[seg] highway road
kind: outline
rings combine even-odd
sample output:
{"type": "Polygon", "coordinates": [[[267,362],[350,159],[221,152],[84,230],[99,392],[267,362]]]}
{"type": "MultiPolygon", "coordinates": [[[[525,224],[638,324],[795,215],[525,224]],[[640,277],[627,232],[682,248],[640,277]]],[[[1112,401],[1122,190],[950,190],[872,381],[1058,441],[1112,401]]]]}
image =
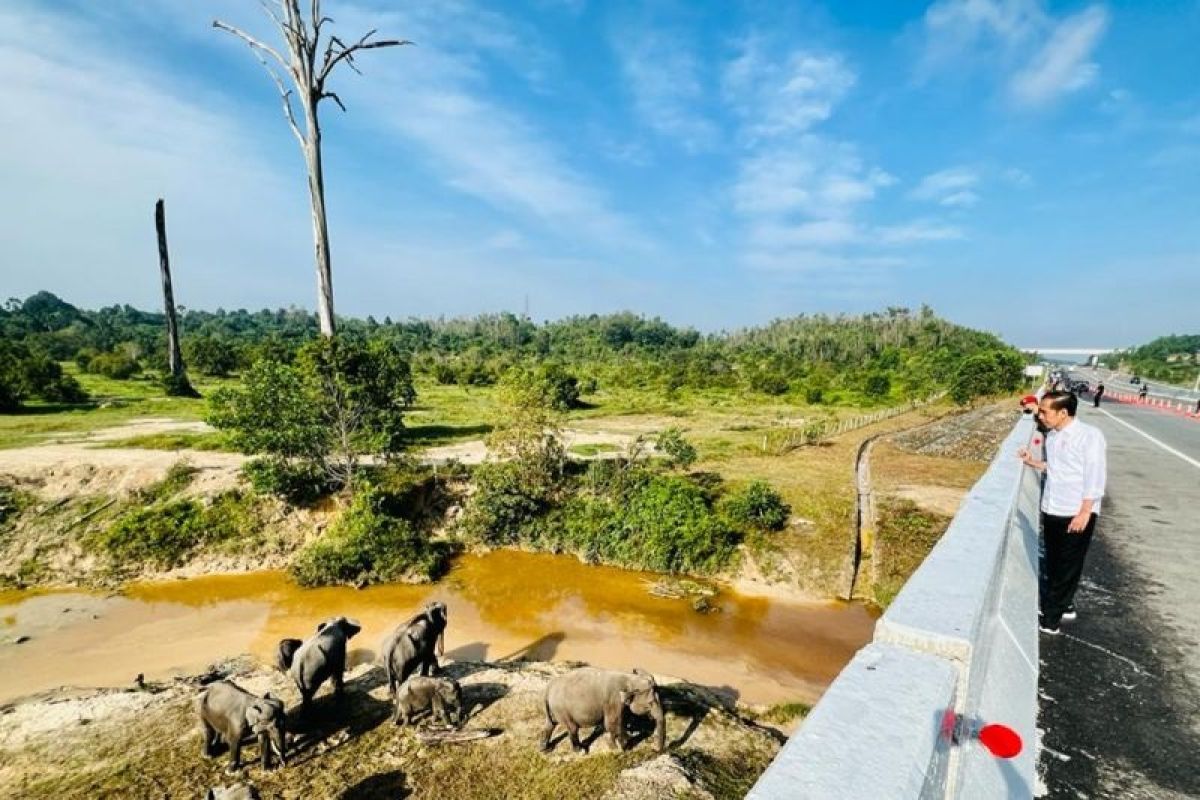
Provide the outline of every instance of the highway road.
{"type": "MultiPolygon", "coordinates": [[[[1141,389],[1141,384],[1133,384],[1129,382],[1131,375],[1114,372],[1106,369],[1077,367],[1070,370],[1070,374],[1076,379],[1085,380],[1093,385],[1098,381],[1104,381],[1107,392],[1118,391],[1135,394],[1141,389]]],[[[1200,393],[1189,389],[1173,386],[1150,379],[1147,383],[1151,386],[1148,394],[1152,397],[1162,398],[1174,401],[1185,401],[1193,406],[1200,397],[1200,393]]]]}
{"type": "Polygon", "coordinates": [[[1100,520],[1077,599],[1079,620],[1065,624],[1061,636],[1041,638],[1040,728],[1045,732],[1040,766],[1048,797],[1200,798],[1200,773],[1195,766],[1200,747],[1200,534],[1200,421],[1142,406],[1104,402],[1099,410],[1082,403],[1079,418],[1102,429],[1108,442],[1108,484],[1100,520]]]}

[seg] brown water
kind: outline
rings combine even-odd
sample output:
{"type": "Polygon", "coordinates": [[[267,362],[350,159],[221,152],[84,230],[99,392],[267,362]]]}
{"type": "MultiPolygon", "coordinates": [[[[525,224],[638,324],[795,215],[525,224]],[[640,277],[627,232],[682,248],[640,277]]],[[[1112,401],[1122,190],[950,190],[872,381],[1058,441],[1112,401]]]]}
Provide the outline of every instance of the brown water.
{"type": "Polygon", "coordinates": [[[107,597],[77,592],[0,592],[0,640],[29,635],[27,643],[0,645],[0,702],[58,686],[127,686],[141,672],[150,680],[197,671],[222,657],[249,652],[269,663],[279,638],[306,638],[320,620],[341,614],[359,619],[364,629],[351,643],[354,663],[371,660],[384,635],[428,600],[440,599],[450,607],[445,657],[472,660],[576,660],[616,669],[640,668],[734,691],[750,703],[815,700],[855,651],[869,640],[875,620],[862,606],[837,603],[794,603],[723,592],[716,601],[718,613],[698,614],[687,601],[656,598],[646,592],[649,574],[585,565],[570,557],[501,551],[482,556],[464,556],[444,581],[432,586],[387,585],[358,590],[346,588],[299,589],[278,571],[130,585],[122,595],[107,597]]]}

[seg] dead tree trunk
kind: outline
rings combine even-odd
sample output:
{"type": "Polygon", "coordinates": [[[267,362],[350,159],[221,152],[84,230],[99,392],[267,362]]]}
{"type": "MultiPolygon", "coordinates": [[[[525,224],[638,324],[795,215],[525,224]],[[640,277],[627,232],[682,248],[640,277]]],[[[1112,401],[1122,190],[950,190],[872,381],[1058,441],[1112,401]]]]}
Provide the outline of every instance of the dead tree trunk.
{"type": "Polygon", "coordinates": [[[321,14],[320,0],[312,0],[307,19],[298,0],[260,0],[265,11],[282,34],[287,47],[286,55],[239,29],[214,19],[213,26],[239,37],[250,47],[273,79],[280,94],[286,119],[302,150],[308,171],[318,290],[318,312],[321,334],[332,337],[335,331],[330,250],[325,206],[318,105],[321,100],[331,98],[345,112],[345,107],[337,94],[326,89],[326,82],[334,68],[343,61],[357,73],[353,55],[363,50],[412,44],[405,40],[374,40],[374,29],[349,46],[336,36],[330,36],[325,45],[323,56],[318,59],[322,25],[333,20],[321,14]],[[303,110],[305,126],[301,131],[292,103],[293,90],[303,110]],[[294,89],[289,89],[269,58],[291,78],[294,89]]]}
{"type": "Polygon", "coordinates": [[[161,198],[156,201],[155,212],[155,219],[168,339],[168,355],[169,375],[165,381],[168,395],[176,396],[199,397],[199,393],[191,386],[188,380],[180,348],[177,319],[171,280],[166,232],[164,202],[161,198]]]}

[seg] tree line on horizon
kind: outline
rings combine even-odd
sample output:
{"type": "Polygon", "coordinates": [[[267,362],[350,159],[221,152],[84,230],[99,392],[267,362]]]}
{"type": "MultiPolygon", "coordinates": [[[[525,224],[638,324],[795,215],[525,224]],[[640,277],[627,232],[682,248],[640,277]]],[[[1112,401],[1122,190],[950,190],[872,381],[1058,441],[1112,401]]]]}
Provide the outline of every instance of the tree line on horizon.
{"type": "MultiPolygon", "coordinates": [[[[388,343],[409,361],[413,374],[445,385],[492,386],[514,365],[539,362],[567,372],[581,394],[614,388],[672,392],[687,390],[730,390],[793,399],[811,404],[869,404],[924,397],[946,390],[959,401],[1018,388],[1024,358],[995,335],[948,322],[926,305],[916,312],[898,307],[860,315],[806,315],[774,320],[762,326],[706,334],[629,312],[577,315],[542,323],[508,312],[449,319],[338,318],[339,336],[388,343]]],[[[82,399],[58,362],[74,362],[80,370],[122,379],[166,370],[165,314],[122,305],[83,310],[44,290],[23,300],[9,299],[0,310],[0,380],[1,404],[12,409],[24,396],[71,403],[82,399]]],[[[320,334],[317,315],[301,309],[206,311],[180,308],[179,320],[189,370],[218,378],[241,373],[262,359],[291,363],[304,344],[320,334]]]]}

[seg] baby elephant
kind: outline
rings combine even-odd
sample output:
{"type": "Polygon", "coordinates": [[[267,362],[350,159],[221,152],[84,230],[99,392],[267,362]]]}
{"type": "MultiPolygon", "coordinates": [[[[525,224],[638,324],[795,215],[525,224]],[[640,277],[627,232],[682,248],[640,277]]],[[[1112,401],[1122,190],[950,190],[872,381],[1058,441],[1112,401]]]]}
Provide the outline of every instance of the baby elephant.
{"type": "Polygon", "coordinates": [[[412,675],[402,684],[396,696],[395,712],[392,719],[394,723],[408,725],[413,716],[427,710],[431,711],[431,719],[455,726],[461,723],[463,708],[461,687],[458,682],[448,678],[412,675]]]}
{"type": "Polygon", "coordinates": [[[665,748],[665,717],[657,686],[652,675],[636,668],[632,674],[589,668],[581,668],[554,678],[547,686],[544,703],[547,720],[543,735],[542,750],[549,751],[551,737],[559,724],[566,728],[572,745],[577,751],[584,749],[577,734],[580,728],[592,729],[602,724],[616,747],[622,751],[626,749],[628,738],[625,731],[624,716],[626,709],[637,715],[650,715],[655,723],[656,750],[661,753],[665,748]]]}
{"type": "Polygon", "coordinates": [[[260,698],[225,679],[209,685],[196,701],[203,731],[203,753],[206,757],[215,755],[217,743],[223,740],[230,747],[231,761],[227,771],[234,774],[241,768],[240,753],[243,738],[249,733],[258,737],[263,770],[271,767],[271,750],[275,752],[282,765],[286,765],[285,711],[283,702],[267,694],[260,698]]]}

